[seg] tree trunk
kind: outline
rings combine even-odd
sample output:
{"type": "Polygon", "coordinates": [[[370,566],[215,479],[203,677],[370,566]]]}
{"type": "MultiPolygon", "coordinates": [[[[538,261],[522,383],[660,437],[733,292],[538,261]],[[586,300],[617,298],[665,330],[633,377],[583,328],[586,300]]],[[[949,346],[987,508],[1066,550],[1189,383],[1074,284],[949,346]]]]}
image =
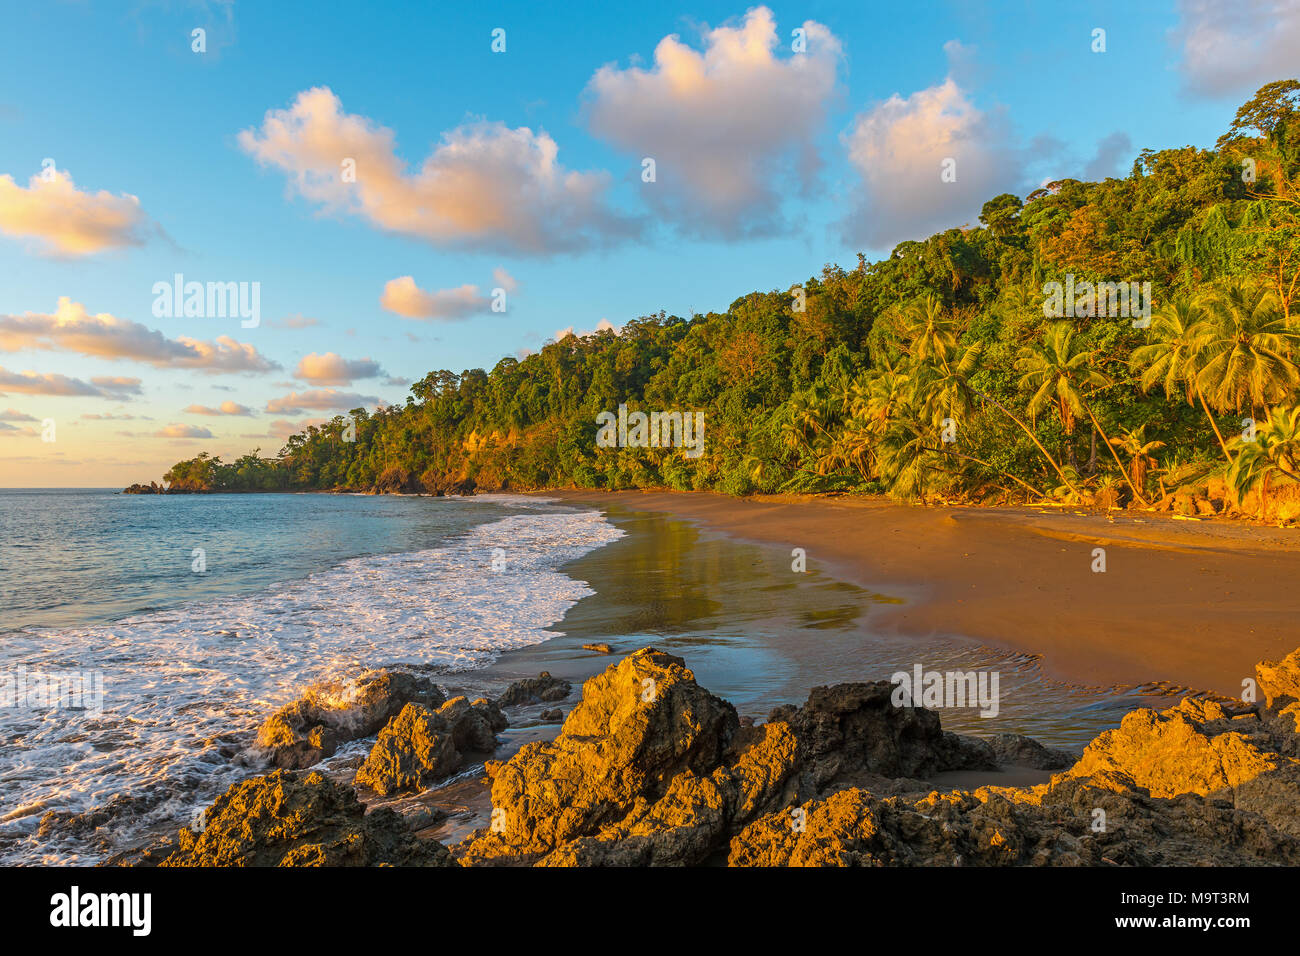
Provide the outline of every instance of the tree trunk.
{"type": "Polygon", "coordinates": [[[1213,416],[1199,388],[1196,388],[1196,394],[1202,405],[1204,411],[1210,422],[1225,458],[1230,464],[1234,461],[1226,446],[1225,441],[1213,416]]]}
{"type": "Polygon", "coordinates": [[[1084,402],[1084,407],[1092,421],[1094,426],[1106,442],[1122,475],[1132,491],[1136,500],[1146,507],[1148,503],[1143,495],[1135,486],[1119,458],[1116,450],[1109,440],[1089,405],[1084,402]]]}

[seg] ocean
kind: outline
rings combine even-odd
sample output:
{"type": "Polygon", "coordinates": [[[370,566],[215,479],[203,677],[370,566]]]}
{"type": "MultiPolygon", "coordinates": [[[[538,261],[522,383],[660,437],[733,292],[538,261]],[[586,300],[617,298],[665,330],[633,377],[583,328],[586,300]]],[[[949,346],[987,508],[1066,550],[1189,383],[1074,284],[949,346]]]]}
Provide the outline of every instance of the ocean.
{"type": "MultiPolygon", "coordinates": [[[[682,657],[703,686],[760,721],[776,706],[803,703],[812,687],[846,681],[883,680],[923,663],[927,670],[1000,673],[1000,706],[994,720],[969,707],[942,710],[944,729],[979,735],[1016,732],[1075,751],[1134,707],[1153,704],[1132,690],[1075,687],[1045,679],[1034,657],[988,648],[959,635],[902,636],[872,625],[877,609],[902,601],[817,572],[792,573],[788,549],[723,536],[671,515],[640,511],[632,502],[595,508],[532,496],[449,498],[311,494],[128,496],[105,490],[0,490],[0,863],[94,863],[181,826],[232,784],[260,769],[239,757],[262,721],[317,680],[355,678],[371,667],[400,666],[430,672],[449,692],[496,695],[509,681],[548,670],[575,686],[636,648],[653,645],[682,657]],[[53,705],[31,694],[12,700],[20,681],[40,689],[40,675],[90,676],[103,697],[53,705]],[[612,658],[582,648],[590,641],[612,645],[612,658]],[[49,811],[60,825],[40,827],[49,811]]],[[[502,735],[504,752],[541,732],[527,716],[502,735]]],[[[365,740],[339,751],[344,761],[366,750],[365,740]]]]}
{"type": "Polygon", "coordinates": [[[79,812],[110,805],[115,826],[126,820],[142,832],[160,821],[183,819],[249,772],[218,753],[218,743],[248,736],[265,717],[316,679],[354,676],[364,668],[401,664],[452,672],[482,667],[504,651],[546,641],[568,608],[592,590],[559,568],[623,534],[596,512],[524,497],[452,498],[328,495],[127,496],[103,489],[18,490],[0,490],[0,673],[35,685],[38,675],[94,674],[103,681],[102,708],[24,706],[21,699],[0,707],[0,864],[96,862],[86,840],[38,836],[39,819],[49,810],[79,812]]]}

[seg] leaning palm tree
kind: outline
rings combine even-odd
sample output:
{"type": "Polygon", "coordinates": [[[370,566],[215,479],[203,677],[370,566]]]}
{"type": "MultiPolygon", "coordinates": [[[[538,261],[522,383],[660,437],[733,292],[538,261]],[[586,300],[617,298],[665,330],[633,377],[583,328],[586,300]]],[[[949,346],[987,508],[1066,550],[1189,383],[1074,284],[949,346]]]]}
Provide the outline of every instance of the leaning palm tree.
{"type": "Polygon", "coordinates": [[[1253,440],[1236,439],[1233,443],[1241,448],[1227,475],[1227,480],[1239,503],[1257,484],[1260,488],[1259,517],[1264,517],[1271,478],[1280,474],[1300,483],[1300,405],[1286,408],[1279,407],[1272,410],[1267,421],[1256,429],[1253,440]]]}
{"type": "Polygon", "coordinates": [[[1271,293],[1264,288],[1237,281],[1207,295],[1204,301],[1205,316],[1194,328],[1193,343],[1203,359],[1195,383],[1219,409],[1240,411],[1247,405],[1257,418],[1260,409],[1284,399],[1300,382],[1300,369],[1290,357],[1300,340],[1300,334],[1290,327],[1271,293]]]}
{"type": "Polygon", "coordinates": [[[1205,311],[1188,296],[1178,296],[1165,305],[1156,315],[1150,328],[1150,342],[1134,350],[1130,357],[1130,364],[1142,370],[1138,382],[1144,393],[1161,384],[1167,399],[1181,391],[1189,405],[1198,399],[1212,427],[1225,458],[1231,463],[1232,458],[1215,418],[1197,381],[1203,366],[1203,357],[1197,343],[1205,320],[1205,311]]]}
{"type": "MultiPolygon", "coordinates": [[[[1122,474],[1128,479],[1127,473],[1105,430],[1082,394],[1084,388],[1094,389],[1114,384],[1111,379],[1096,368],[1097,354],[1095,350],[1078,347],[1075,328],[1069,322],[1057,322],[1049,326],[1042,343],[1022,347],[1016,366],[1023,372],[1019,383],[1021,388],[1034,390],[1027,408],[1031,415],[1036,414],[1049,404],[1055,408],[1065,430],[1071,468],[1075,467],[1072,435],[1077,418],[1086,415],[1111,452],[1122,474]]],[[[1130,487],[1136,499],[1143,504],[1147,504],[1145,497],[1130,481],[1130,487]]],[[[1073,482],[1067,480],[1066,484],[1075,490],[1073,482]]]]}

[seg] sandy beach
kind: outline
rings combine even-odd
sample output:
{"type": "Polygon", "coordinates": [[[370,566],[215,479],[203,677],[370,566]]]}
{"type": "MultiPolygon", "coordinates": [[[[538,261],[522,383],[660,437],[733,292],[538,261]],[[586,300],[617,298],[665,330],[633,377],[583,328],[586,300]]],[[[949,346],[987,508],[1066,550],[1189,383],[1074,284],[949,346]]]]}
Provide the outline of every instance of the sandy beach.
{"type": "Polygon", "coordinates": [[[780,496],[739,499],[708,493],[551,491],[546,495],[572,502],[668,514],[714,532],[782,549],[805,548],[808,567],[869,589],[903,597],[902,603],[882,606],[871,616],[873,630],[911,637],[961,636],[1011,651],[1036,655],[1046,676],[1076,684],[1112,687],[1161,683],[1236,696],[1258,660],[1280,658],[1300,644],[1300,551],[1293,531],[1228,523],[1184,521],[1147,513],[1092,514],[1063,509],[1021,508],[915,507],[884,500],[780,496]],[[1093,571],[1097,547],[1105,550],[1105,572],[1093,571]]]}

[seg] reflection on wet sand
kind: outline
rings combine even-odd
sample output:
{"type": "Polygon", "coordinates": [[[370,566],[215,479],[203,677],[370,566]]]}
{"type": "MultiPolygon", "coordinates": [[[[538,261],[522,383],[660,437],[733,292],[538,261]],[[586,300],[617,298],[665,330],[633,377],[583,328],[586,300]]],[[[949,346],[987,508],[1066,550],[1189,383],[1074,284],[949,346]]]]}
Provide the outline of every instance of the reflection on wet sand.
{"type": "Polygon", "coordinates": [[[872,609],[904,600],[898,596],[879,594],[833,579],[818,570],[812,548],[806,573],[794,572],[789,549],[740,541],[701,529],[687,520],[615,506],[605,507],[608,517],[628,535],[568,565],[565,572],[588,583],[596,593],[579,601],[556,627],[557,637],[543,644],[504,654],[494,665],[467,678],[467,687],[487,687],[547,670],[577,684],[638,647],[653,644],[684,658],[702,685],[733,703],[743,715],[762,717],[775,705],[804,702],[811,687],[847,681],[881,680],[921,664],[925,670],[997,670],[1001,676],[1001,702],[996,718],[982,718],[974,707],[945,709],[941,714],[946,729],[983,735],[1011,732],[1030,734],[1050,746],[1079,748],[1102,730],[1117,725],[1125,711],[1152,702],[1134,692],[1078,687],[1045,679],[1033,657],[996,651],[957,636],[904,637],[872,630],[872,609]],[[614,658],[581,649],[583,643],[609,643],[614,658]]]}

